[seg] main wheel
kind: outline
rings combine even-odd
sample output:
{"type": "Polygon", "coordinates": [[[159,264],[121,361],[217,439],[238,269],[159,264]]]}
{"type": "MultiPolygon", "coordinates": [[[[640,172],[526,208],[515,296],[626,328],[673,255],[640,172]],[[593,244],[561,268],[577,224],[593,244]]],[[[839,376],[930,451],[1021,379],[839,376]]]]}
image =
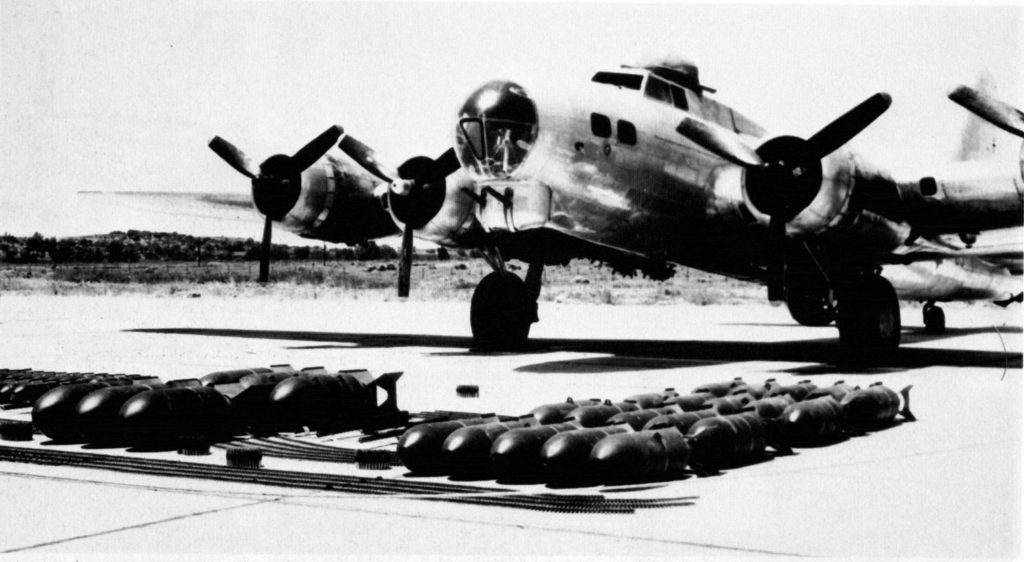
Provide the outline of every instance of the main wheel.
{"type": "Polygon", "coordinates": [[[529,298],[525,284],[518,276],[510,273],[493,272],[484,277],[475,289],[471,303],[471,325],[474,341],[474,348],[489,351],[521,350],[526,344],[531,324],[535,317],[535,304],[529,298]]]}
{"type": "Polygon", "coordinates": [[[932,303],[927,303],[923,309],[923,319],[926,333],[931,334],[943,334],[945,331],[945,318],[944,311],[939,307],[932,303]]]}
{"type": "Polygon", "coordinates": [[[901,326],[899,302],[892,285],[883,277],[876,275],[871,275],[852,280],[839,293],[837,321],[840,334],[840,345],[846,348],[859,349],[892,350],[898,347],[901,335],[901,326]]]}

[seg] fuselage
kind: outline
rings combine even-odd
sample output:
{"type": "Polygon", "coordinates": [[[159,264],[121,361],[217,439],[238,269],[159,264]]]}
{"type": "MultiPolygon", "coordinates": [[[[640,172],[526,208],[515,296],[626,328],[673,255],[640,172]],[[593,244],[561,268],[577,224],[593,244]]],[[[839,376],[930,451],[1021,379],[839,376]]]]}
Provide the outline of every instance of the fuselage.
{"type": "MultiPolygon", "coordinates": [[[[727,131],[766,155],[771,144],[784,144],[794,137],[767,138],[761,126],[707,95],[713,90],[699,83],[696,66],[623,68],[597,72],[589,82],[567,92],[531,91],[529,86],[503,80],[486,83],[467,98],[455,122],[455,151],[463,168],[447,178],[445,200],[431,221],[415,231],[418,237],[444,245],[472,246],[534,230],[554,230],[582,240],[658,261],[676,263],[738,278],[765,281],[773,245],[769,230],[772,203],[784,188],[701,147],[675,129],[687,117],[727,131]]],[[[922,237],[1018,226],[1024,222],[1023,183],[1017,165],[956,164],[939,173],[895,178],[839,147],[805,170],[812,188],[785,222],[787,245],[813,244],[827,276],[831,269],[869,268],[892,263],[891,255],[907,254],[922,237]]],[[[306,237],[350,243],[398,233],[402,224],[389,210],[386,186],[344,155],[327,157],[303,173],[300,200],[281,223],[306,237]]],[[[905,298],[942,298],[917,275],[897,275],[892,281],[905,298]]],[[[939,290],[946,295],[1006,295],[966,280],[967,285],[939,290]]],[[[952,261],[941,273],[948,280],[952,275],[952,261]]]]}

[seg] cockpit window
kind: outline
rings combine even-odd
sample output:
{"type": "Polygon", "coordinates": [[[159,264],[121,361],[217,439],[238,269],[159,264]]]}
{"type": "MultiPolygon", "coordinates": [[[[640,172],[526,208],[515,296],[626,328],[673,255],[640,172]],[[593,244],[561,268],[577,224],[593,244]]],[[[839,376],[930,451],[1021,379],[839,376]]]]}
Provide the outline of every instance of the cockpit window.
{"type": "Polygon", "coordinates": [[[643,77],[641,75],[606,72],[598,72],[593,76],[592,81],[598,83],[608,84],[622,88],[626,88],[636,90],[640,89],[643,77]]]}
{"type": "Polygon", "coordinates": [[[668,83],[653,76],[649,76],[644,92],[645,96],[665,103],[672,104],[672,99],[670,87],[668,83]]]}
{"type": "Polygon", "coordinates": [[[684,89],[678,86],[672,85],[671,90],[673,101],[676,108],[684,110],[688,110],[688,104],[686,98],[684,89]]]}
{"type": "Polygon", "coordinates": [[[508,177],[519,167],[535,140],[536,132],[533,124],[501,119],[464,118],[459,121],[459,126],[466,143],[473,156],[472,165],[476,172],[491,177],[508,177]]]}

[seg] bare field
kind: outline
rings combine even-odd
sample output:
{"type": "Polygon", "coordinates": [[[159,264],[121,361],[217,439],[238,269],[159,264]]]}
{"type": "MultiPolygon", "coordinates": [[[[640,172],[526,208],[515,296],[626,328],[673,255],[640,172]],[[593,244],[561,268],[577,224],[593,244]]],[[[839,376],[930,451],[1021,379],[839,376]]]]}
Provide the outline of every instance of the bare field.
{"type": "MultiPolygon", "coordinates": [[[[272,264],[272,284],[262,285],[255,281],[259,265],[252,262],[147,262],[130,264],[0,265],[0,293],[52,295],[109,295],[131,294],[161,297],[190,297],[213,296],[386,301],[396,300],[397,264],[392,261],[364,261],[330,262],[287,261],[272,264]]],[[[673,278],[663,282],[619,275],[602,266],[583,261],[574,261],[568,265],[545,267],[544,285],[540,298],[541,302],[649,305],[688,303],[696,305],[733,304],[764,300],[764,287],[682,267],[673,278]]],[[[420,261],[413,264],[411,301],[469,301],[477,283],[491,270],[483,260],[456,259],[442,261],[420,261]]],[[[521,276],[525,274],[526,265],[512,260],[508,268],[521,276]]]]}

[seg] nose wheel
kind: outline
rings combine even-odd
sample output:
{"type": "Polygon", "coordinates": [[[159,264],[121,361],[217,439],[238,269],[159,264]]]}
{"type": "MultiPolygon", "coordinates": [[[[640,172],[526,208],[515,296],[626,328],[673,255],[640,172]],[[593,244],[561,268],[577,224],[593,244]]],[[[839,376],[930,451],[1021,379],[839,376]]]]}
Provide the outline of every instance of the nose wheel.
{"type": "Polygon", "coordinates": [[[893,287],[885,278],[875,274],[860,275],[849,281],[839,292],[837,323],[840,334],[840,345],[847,349],[884,350],[893,350],[898,347],[901,335],[901,324],[899,302],[893,287]]]}
{"type": "Polygon", "coordinates": [[[495,271],[484,277],[475,289],[471,303],[470,320],[475,349],[483,351],[511,351],[523,349],[527,341],[531,325],[536,319],[536,301],[530,298],[526,283],[513,273],[502,271],[495,271]]]}
{"type": "Polygon", "coordinates": [[[926,334],[943,334],[945,331],[945,317],[943,309],[938,306],[933,302],[927,302],[923,308],[923,320],[926,334]]]}

